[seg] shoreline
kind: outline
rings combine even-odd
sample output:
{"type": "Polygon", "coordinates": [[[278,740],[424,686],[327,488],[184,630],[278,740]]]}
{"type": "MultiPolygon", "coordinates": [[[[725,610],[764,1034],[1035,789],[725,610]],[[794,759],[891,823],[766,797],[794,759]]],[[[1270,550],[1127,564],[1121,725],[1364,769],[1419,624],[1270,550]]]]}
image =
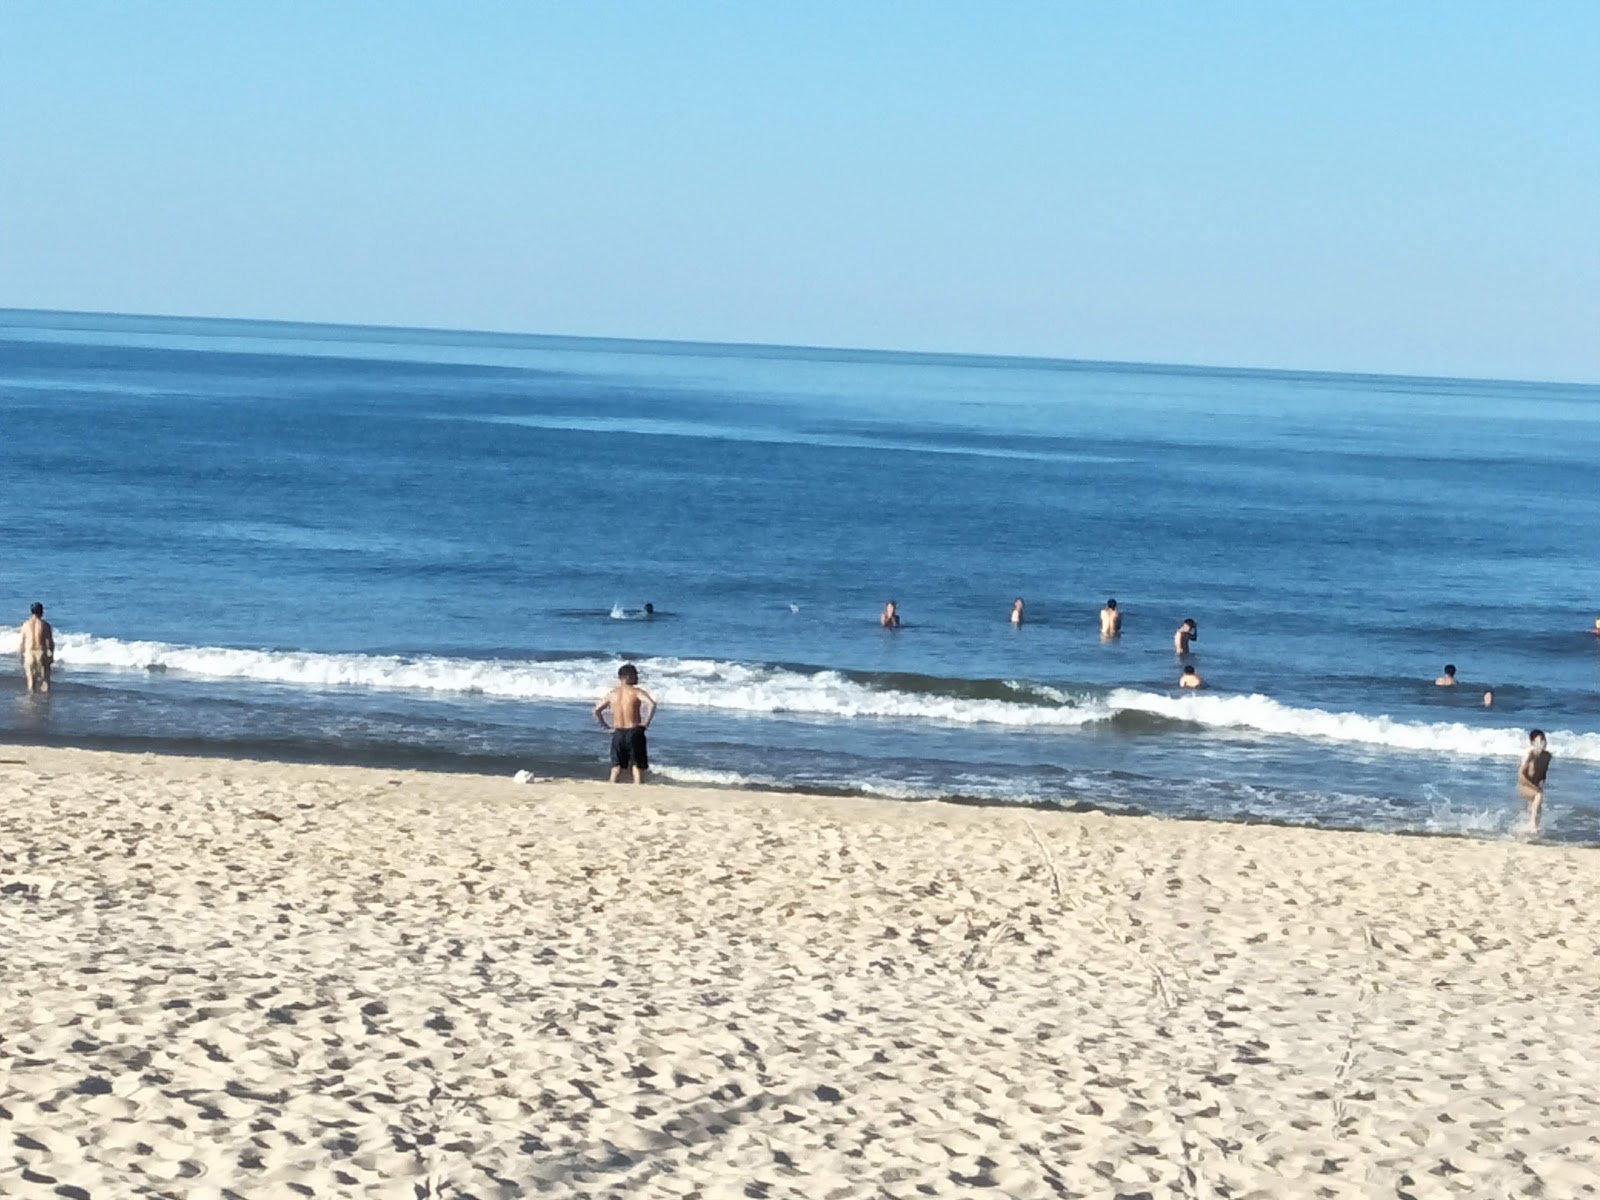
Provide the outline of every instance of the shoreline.
{"type": "Polygon", "coordinates": [[[0,766],[0,979],[0,1103],[15,1147],[0,1159],[0,1191],[16,1196],[288,1194],[412,1197],[416,1194],[769,1196],[1160,1195],[1575,1195],[1600,1175],[1600,1022],[1592,967],[1600,953],[1600,890],[1588,852],[1572,846],[1291,828],[682,787],[628,786],[44,748],[0,766]]]}
{"type": "MultiPolygon", "coordinates": [[[[907,805],[944,805],[990,811],[1100,815],[1115,820],[1151,820],[1245,828],[1258,827],[1488,843],[1509,843],[1600,850],[1600,841],[1533,838],[1459,830],[1382,830],[1353,825],[1316,824],[1274,819],[1240,820],[1183,813],[1161,813],[1135,807],[1114,810],[1087,800],[1006,800],[959,794],[922,797],[886,797],[870,791],[800,785],[784,786],[676,781],[656,773],[644,786],[737,795],[766,795],[799,798],[821,798],[907,805]]],[[[313,754],[273,757],[198,746],[173,746],[131,736],[51,741],[24,741],[0,732],[0,748],[109,754],[166,759],[416,773],[420,775],[510,782],[515,760],[494,760],[495,769],[470,770],[470,760],[454,763],[420,754],[387,761],[379,755],[343,757],[313,754]]],[[[582,786],[589,783],[605,784],[598,767],[592,776],[535,773],[538,784],[582,786]]]]}

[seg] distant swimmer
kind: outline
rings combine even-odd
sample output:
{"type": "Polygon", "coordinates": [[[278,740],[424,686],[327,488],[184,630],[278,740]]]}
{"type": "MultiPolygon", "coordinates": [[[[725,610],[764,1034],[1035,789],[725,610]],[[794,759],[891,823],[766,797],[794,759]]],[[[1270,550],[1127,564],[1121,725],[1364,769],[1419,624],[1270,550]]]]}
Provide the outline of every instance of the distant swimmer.
{"type": "Polygon", "coordinates": [[[1456,672],[1457,672],[1455,665],[1449,664],[1444,667],[1444,673],[1434,681],[1437,687],[1452,687],[1457,686],[1456,672]]]}
{"type": "Polygon", "coordinates": [[[1188,652],[1191,644],[1198,637],[1196,621],[1192,618],[1186,618],[1174,634],[1174,644],[1175,652],[1181,655],[1188,652]]]}
{"type": "Polygon", "coordinates": [[[1598,637],[1600,637],[1600,618],[1597,618],[1594,623],[1593,634],[1598,637]]]}
{"type": "Polygon", "coordinates": [[[1194,666],[1190,665],[1184,667],[1179,683],[1180,687],[1188,689],[1197,689],[1204,686],[1204,682],[1197,672],[1194,666]]]}
{"type": "Polygon", "coordinates": [[[1546,750],[1546,739],[1543,730],[1533,729],[1529,735],[1530,747],[1519,765],[1517,781],[1518,790],[1529,805],[1529,831],[1535,834],[1539,833],[1545,781],[1552,755],[1546,750]]]}
{"type": "Polygon", "coordinates": [[[654,617],[655,613],[653,603],[648,602],[643,605],[642,613],[646,620],[654,617]]]}
{"type": "Polygon", "coordinates": [[[1121,633],[1122,619],[1115,599],[1108,599],[1106,605],[1100,612],[1100,631],[1102,638],[1108,638],[1119,637],[1121,633]]]}
{"type": "Polygon", "coordinates": [[[656,713],[657,705],[653,697],[638,685],[638,671],[632,663],[622,665],[617,672],[618,685],[605,695],[593,710],[597,722],[612,733],[610,783],[617,783],[624,769],[630,769],[633,783],[640,784],[649,768],[646,732],[656,713]],[[603,713],[609,708],[613,720],[608,727],[603,713]]]}
{"type": "Polygon", "coordinates": [[[1492,689],[1484,691],[1482,705],[1487,708],[1492,706],[1493,702],[1493,691],[1492,689]]]}
{"type": "Polygon", "coordinates": [[[36,601],[31,607],[29,617],[22,625],[20,631],[20,649],[26,688],[30,694],[36,691],[48,693],[50,689],[53,659],[55,650],[52,626],[43,619],[44,606],[36,601]]]}
{"type": "Polygon", "coordinates": [[[889,629],[898,628],[901,622],[895,601],[889,600],[886,604],[880,616],[880,626],[889,629]]]}
{"type": "Polygon", "coordinates": [[[1020,597],[1015,599],[1011,609],[1009,620],[1012,625],[1020,627],[1023,623],[1024,619],[1024,600],[1020,597]]]}

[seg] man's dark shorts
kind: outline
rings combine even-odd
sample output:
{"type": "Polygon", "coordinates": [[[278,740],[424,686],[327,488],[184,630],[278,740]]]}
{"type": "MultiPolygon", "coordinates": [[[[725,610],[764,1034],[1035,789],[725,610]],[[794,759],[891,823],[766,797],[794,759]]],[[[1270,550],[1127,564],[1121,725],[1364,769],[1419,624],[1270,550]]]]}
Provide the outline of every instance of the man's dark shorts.
{"type": "Polygon", "coordinates": [[[641,772],[649,769],[646,734],[642,727],[614,730],[611,742],[611,762],[614,767],[625,769],[637,767],[641,772]]]}

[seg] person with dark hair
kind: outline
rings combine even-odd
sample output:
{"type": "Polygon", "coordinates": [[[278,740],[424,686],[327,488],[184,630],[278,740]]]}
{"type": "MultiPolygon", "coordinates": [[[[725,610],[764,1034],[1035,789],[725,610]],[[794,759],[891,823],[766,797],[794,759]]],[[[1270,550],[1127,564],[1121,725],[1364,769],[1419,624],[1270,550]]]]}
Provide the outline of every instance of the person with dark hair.
{"type": "Polygon", "coordinates": [[[1108,600],[1105,606],[1100,612],[1100,631],[1102,639],[1119,637],[1121,633],[1122,618],[1117,606],[1117,602],[1114,598],[1108,600]]]}
{"type": "Polygon", "coordinates": [[[53,628],[43,619],[44,609],[42,603],[36,602],[31,605],[30,615],[20,628],[20,648],[26,689],[30,694],[36,691],[48,693],[50,688],[54,650],[53,628]]]}
{"type": "Polygon", "coordinates": [[[657,710],[657,704],[652,696],[638,685],[638,671],[632,663],[626,663],[617,671],[618,685],[605,695],[594,708],[593,713],[600,726],[612,732],[610,782],[617,783],[623,770],[630,770],[634,784],[642,783],[649,766],[646,732],[657,710]],[[604,714],[608,708],[612,713],[612,723],[607,725],[604,714]]]}
{"type": "Polygon", "coordinates": [[[899,627],[901,622],[895,601],[891,599],[886,604],[880,616],[880,626],[887,629],[894,629],[899,627]]]}
{"type": "Polygon", "coordinates": [[[1545,781],[1552,756],[1546,747],[1546,737],[1541,729],[1532,729],[1529,734],[1530,747],[1519,765],[1517,781],[1518,790],[1529,805],[1529,831],[1534,834],[1539,833],[1545,781]]]}
{"type": "Polygon", "coordinates": [[[1444,667],[1444,673],[1436,679],[1435,684],[1440,687],[1452,687],[1457,686],[1457,682],[1456,675],[1457,669],[1454,664],[1449,664],[1444,667]]]}
{"type": "Polygon", "coordinates": [[[1180,687],[1186,689],[1198,689],[1204,686],[1204,682],[1193,665],[1187,665],[1183,669],[1179,682],[1180,687]]]}
{"type": "Polygon", "coordinates": [[[1192,618],[1186,618],[1174,633],[1174,644],[1175,652],[1180,655],[1188,653],[1192,642],[1198,638],[1196,621],[1192,618]]]}

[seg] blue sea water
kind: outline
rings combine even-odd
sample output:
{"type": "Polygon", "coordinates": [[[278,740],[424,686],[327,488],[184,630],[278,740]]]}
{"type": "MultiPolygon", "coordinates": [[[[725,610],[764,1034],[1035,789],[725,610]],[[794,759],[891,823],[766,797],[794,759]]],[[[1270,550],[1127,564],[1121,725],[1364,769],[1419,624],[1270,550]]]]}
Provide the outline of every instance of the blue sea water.
{"type": "Polygon", "coordinates": [[[0,498],[7,516],[0,589],[18,622],[37,598],[59,631],[58,684],[49,699],[26,698],[16,677],[0,691],[0,735],[14,741],[162,748],[547,774],[603,775],[606,744],[587,711],[626,657],[662,702],[651,752],[666,779],[1097,807],[1162,815],[1484,835],[1511,831],[1521,816],[1511,780],[1530,725],[1551,731],[1548,836],[1600,842],[1600,495],[1600,389],[1592,387],[0,311],[0,498]],[[1191,615],[1201,631],[1191,658],[1209,687],[1181,695],[1171,633],[1191,615]],[[1102,644],[1095,614],[1114,595],[1126,618],[1123,638],[1102,644]],[[876,614],[893,597],[905,627],[884,632],[876,614]],[[1431,683],[1449,661],[1464,683],[1452,692],[1431,683]],[[1023,628],[1006,621],[1015,596],[1027,601],[1023,628]]]}

